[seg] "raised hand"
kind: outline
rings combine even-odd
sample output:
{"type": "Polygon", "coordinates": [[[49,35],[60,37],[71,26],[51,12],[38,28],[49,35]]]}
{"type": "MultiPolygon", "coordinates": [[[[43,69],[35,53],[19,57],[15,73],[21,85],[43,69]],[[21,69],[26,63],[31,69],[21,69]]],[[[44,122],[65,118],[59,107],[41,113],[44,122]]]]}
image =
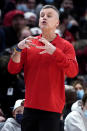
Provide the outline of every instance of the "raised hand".
{"type": "Polygon", "coordinates": [[[30,48],[30,46],[34,46],[36,45],[32,43],[33,38],[34,39],[37,39],[37,37],[30,36],[28,37],[23,40],[19,42],[17,46],[18,46],[18,48],[22,49],[26,48],[30,48]]]}
{"type": "Polygon", "coordinates": [[[35,47],[39,49],[43,49],[45,50],[39,53],[41,54],[47,53],[51,55],[52,55],[56,49],[57,48],[44,38],[41,38],[38,40],[44,44],[44,46],[37,46],[35,47]]]}

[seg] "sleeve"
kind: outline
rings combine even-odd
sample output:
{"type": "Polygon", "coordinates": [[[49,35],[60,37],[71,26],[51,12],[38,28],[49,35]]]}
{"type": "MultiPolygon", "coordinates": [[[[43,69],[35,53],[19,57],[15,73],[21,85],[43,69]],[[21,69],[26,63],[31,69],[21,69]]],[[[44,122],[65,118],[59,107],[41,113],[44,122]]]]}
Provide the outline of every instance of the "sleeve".
{"type": "Polygon", "coordinates": [[[73,46],[70,44],[66,44],[64,51],[60,50],[62,49],[56,48],[56,49],[54,53],[53,54],[54,58],[55,57],[58,67],[64,70],[64,71],[67,76],[67,77],[71,77],[71,78],[75,77],[78,73],[78,64],[76,58],[75,52],[73,46]]]}
{"type": "Polygon", "coordinates": [[[11,57],[8,63],[8,67],[6,68],[8,68],[8,72],[12,74],[16,74],[20,72],[23,67],[24,63],[25,63],[26,51],[27,50],[23,50],[21,54],[21,58],[20,63],[15,63],[12,59],[11,57]]]}
{"type": "Polygon", "coordinates": [[[11,125],[12,124],[5,123],[5,124],[1,130],[2,131],[14,131],[14,130],[11,125]]]}
{"type": "Polygon", "coordinates": [[[77,114],[79,113],[76,113],[72,114],[74,113],[70,114],[66,117],[64,125],[64,131],[84,131],[85,130],[83,124],[84,126],[83,120],[80,115],[77,114]]]}

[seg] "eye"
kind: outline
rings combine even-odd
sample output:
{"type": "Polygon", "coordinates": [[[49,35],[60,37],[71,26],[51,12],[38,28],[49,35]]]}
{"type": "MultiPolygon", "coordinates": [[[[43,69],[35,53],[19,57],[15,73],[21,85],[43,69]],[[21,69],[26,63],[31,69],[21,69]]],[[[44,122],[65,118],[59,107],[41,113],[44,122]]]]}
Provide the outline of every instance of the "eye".
{"type": "Polygon", "coordinates": [[[45,14],[43,13],[41,13],[40,17],[44,17],[45,14]]]}
{"type": "Polygon", "coordinates": [[[51,15],[47,15],[48,18],[53,17],[51,15]]]}

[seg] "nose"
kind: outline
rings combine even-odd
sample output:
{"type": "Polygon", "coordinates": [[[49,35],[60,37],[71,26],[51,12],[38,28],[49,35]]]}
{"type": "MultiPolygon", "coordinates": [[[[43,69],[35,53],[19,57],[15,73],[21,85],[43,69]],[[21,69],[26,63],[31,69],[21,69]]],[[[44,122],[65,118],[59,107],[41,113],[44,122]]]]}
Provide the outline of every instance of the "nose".
{"type": "Polygon", "coordinates": [[[47,18],[46,14],[45,16],[44,14],[43,20],[46,20],[47,18]]]}

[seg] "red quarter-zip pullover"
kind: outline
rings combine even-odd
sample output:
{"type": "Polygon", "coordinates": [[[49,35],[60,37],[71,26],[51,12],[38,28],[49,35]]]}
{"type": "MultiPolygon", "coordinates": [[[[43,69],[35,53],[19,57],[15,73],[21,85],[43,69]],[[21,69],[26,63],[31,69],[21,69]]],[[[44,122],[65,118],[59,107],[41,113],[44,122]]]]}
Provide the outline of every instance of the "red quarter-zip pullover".
{"type": "MultiPolygon", "coordinates": [[[[48,111],[56,112],[61,113],[63,109],[65,102],[64,78],[66,74],[68,77],[74,77],[77,75],[78,71],[78,65],[75,56],[75,52],[73,46],[67,41],[61,38],[57,35],[57,37],[51,42],[55,47],[56,45],[56,51],[52,54],[54,55],[50,55],[46,53],[44,54],[38,54],[43,50],[32,47],[30,48],[32,49],[26,49],[28,48],[23,49],[22,53],[21,54],[21,59],[20,63],[15,63],[11,58],[8,64],[8,71],[13,74],[19,73],[24,66],[24,77],[26,90],[25,91],[25,105],[23,106],[30,108],[43,110],[48,111]]],[[[37,39],[32,41],[35,44],[40,46],[41,45],[45,45],[37,40],[37,39]]],[[[41,35],[37,37],[39,38],[38,39],[42,36],[41,35]]]]}

